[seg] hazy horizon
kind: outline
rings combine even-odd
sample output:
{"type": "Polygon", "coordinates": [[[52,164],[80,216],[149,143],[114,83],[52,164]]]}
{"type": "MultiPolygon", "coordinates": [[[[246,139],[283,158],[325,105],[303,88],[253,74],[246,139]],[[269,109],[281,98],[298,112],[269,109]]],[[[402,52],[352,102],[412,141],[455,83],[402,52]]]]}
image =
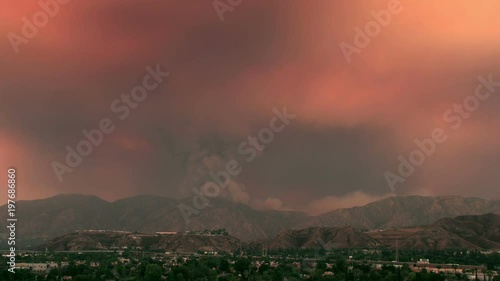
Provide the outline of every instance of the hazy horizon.
{"type": "MultiPolygon", "coordinates": [[[[444,198],[448,197],[453,198],[476,199],[480,199],[490,201],[496,201],[500,200],[500,197],[489,198],[475,197],[466,197],[458,195],[451,195],[429,196],[413,194],[406,195],[391,195],[384,197],[380,199],[376,199],[372,201],[363,202],[359,203],[355,203],[343,206],[331,205],[331,209],[325,211],[319,212],[315,212],[299,210],[289,209],[280,211],[285,211],[302,212],[312,216],[316,216],[340,209],[348,209],[354,207],[360,207],[368,205],[368,204],[394,197],[420,197],[435,198],[439,197],[444,198]]],[[[47,200],[48,199],[61,196],[84,196],[95,197],[109,203],[113,203],[122,200],[130,199],[138,197],[158,197],[176,200],[180,202],[181,201],[186,201],[191,199],[191,197],[169,197],[164,195],[146,194],[138,194],[130,196],[114,199],[107,199],[94,194],[74,193],[60,193],[47,197],[30,199],[28,200],[19,200],[22,201],[47,200]]],[[[262,206],[253,206],[249,205],[249,207],[258,210],[263,211],[270,210],[262,206]]],[[[219,198],[218,199],[227,201],[232,202],[229,198],[219,198]]],[[[235,202],[238,204],[245,204],[241,203],[235,202]]]]}

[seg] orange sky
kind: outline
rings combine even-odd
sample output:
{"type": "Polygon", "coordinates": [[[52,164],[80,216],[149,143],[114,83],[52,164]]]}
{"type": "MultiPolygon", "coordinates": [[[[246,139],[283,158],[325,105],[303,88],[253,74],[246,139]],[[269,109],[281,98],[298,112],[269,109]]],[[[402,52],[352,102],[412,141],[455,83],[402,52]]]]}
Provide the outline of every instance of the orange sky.
{"type": "MultiPolygon", "coordinates": [[[[24,199],[47,197],[59,193],[91,193],[110,200],[143,193],[182,197],[191,195],[191,186],[203,184],[207,172],[238,156],[236,146],[250,134],[256,134],[272,116],[271,109],[285,106],[298,117],[286,131],[276,137],[260,158],[243,166],[244,172],[234,180],[253,206],[304,210],[315,213],[387,196],[390,192],[383,175],[386,170],[396,171],[399,154],[408,155],[415,147],[413,140],[427,138],[435,127],[443,127],[449,134],[449,139],[397,190],[396,194],[456,195],[488,197],[497,196],[498,134],[496,128],[500,98],[493,95],[455,132],[443,120],[443,113],[475,91],[478,75],[490,75],[500,82],[500,19],[497,15],[500,2],[492,0],[401,1],[402,12],[392,16],[389,24],[348,64],[338,45],[343,42],[354,45],[355,27],[364,28],[373,18],[371,12],[386,9],[389,1],[315,1],[314,5],[304,1],[244,1],[220,21],[211,1],[181,1],[125,0],[98,3],[69,1],[25,44],[21,44],[16,55],[7,36],[10,32],[21,34],[23,16],[30,20],[41,9],[37,1],[0,4],[0,32],[5,35],[0,42],[0,168],[17,167],[20,179],[19,196],[24,199]],[[95,128],[100,119],[111,114],[109,107],[112,101],[138,84],[146,73],[145,66],[160,64],[172,74],[161,88],[153,93],[125,120],[116,124],[118,128],[60,184],[50,164],[65,158],[65,145],[74,146],[81,138],[81,130],[95,128]],[[203,159],[219,158],[213,165],[203,159]]],[[[0,173],[0,180],[5,181],[6,175],[0,173]]]]}

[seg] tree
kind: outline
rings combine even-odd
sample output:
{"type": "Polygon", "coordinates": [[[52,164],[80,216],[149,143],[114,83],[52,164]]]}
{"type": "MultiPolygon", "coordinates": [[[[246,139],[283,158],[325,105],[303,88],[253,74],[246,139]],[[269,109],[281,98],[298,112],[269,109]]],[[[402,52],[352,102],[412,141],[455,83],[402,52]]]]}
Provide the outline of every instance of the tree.
{"type": "Polygon", "coordinates": [[[173,271],[172,270],[174,277],[175,275],[175,279],[171,279],[174,280],[180,281],[184,280],[188,280],[191,278],[190,273],[190,268],[185,265],[180,265],[182,266],[175,267],[173,271]]]}
{"type": "Polygon", "coordinates": [[[91,275],[79,275],[75,276],[74,280],[77,281],[93,281],[94,279],[95,278],[91,275]]]}
{"type": "Polygon", "coordinates": [[[162,274],[162,268],[158,265],[152,264],[148,264],[150,265],[147,265],[145,274],[144,279],[146,281],[154,281],[161,280],[162,274]]]}
{"type": "Polygon", "coordinates": [[[238,272],[242,274],[244,271],[248,269],[251,263],[250,260],[249,260],[245,258],[241,258],[237,260],[234,265],[234,269],[238,272]]]}
{"type": "Polygon", "coordinates": [[[223,259],[220,261],[220,265],[219,270],[223,272],[229,272],[230,270],[230,265],[228,261],[229,260],[223,259]]]}

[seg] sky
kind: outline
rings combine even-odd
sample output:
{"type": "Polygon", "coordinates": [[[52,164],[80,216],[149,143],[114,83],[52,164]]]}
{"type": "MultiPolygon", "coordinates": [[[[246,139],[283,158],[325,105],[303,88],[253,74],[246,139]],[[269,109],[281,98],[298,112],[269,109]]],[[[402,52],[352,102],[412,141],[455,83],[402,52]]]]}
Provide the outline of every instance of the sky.
{"type": "Polygon", "coordinates": [[[295,210],[314,214],[363,204],[392,195],[455,195],[498,199],[500,135],[497,125],[500,118],[500,74],[500,2],[492,0],[399,1],[313,1],[164,1],[148,0],[70,1],[66,3],[43,0],[50,14],[44,23],[43,10],[38,1],[0,3],[0,114],[0,180],[6,184],[8,167],[16,167],[18,180],[17,199],[31,200],[66,193],[93,194],[110,201],[140,194],[149,194],[180,198],[191,197],[210,180],[210,172],[224,171],[228,162],[237,161],[242,172],[232,177],[219,196],[260,209],[295,210]],[[67,146],[74,148],[85,138],[81,131],[97,129],[103,118],[110,118],[114,127],[81,163],[58,178],[54,163],[66,164],[67,146]],[[129,94],[157,66],[170,74],[122,119],[110,106],[124,94],[129,94]],[[276,112],[284,109],[295,117],[250,161],[237,149],[241,144],[268,127],[276,112]],[[435,130],[441,132],[440,140],[408,177],[398,172],[401,156],[407,160],[418,147],[414,140],[432,140],[435,130]],[[473,97],[479,87],[481,92],[492,94],[481,100],[473,97]],[[456,106],[470,101],[465,113],[458,113],[456,106]],[[371,25],[371,36],[358,34],[371,25]],[[24,25],[39,22],[35,32],[24,25]],[[360,36],[367,36],[369,44],[360,44],[360,36]],[[493,81],[488,88],[478,77],[493,81]],[[394,184],[388,184],[388,171],[394,184]],[[377,16],[383,25],[373,22],[377,16]]]}

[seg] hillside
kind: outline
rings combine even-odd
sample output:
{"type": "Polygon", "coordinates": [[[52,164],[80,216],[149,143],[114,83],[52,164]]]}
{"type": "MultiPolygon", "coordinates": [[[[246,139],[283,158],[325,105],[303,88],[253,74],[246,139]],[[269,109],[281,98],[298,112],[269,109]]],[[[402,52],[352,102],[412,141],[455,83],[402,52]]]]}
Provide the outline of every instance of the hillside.
{"type": "Polygon", "coordinates": [[[464,215],[479,215],[489,213],[500,214],[500,200],[493,201],[476,198],[465,198],[454,196],[431,197],[415,196],[406,196],[402,197],[391,197],[374,202],[361,207],[356,207],[345,209],[340,209],[321,215],[295,227],[302,228],[310,226],[338,227],[347,226],[353,226],[362,229],[385,229],[428,225],[442,218],[450,217],[451,218],[464,215]]]}
{"type": "Polygon", "coordinates": [[[158,250],[172,252],[191,252],[204,251],[233,252],[238,248],[258,250],[265,248],[269,250],[294,249],[317,249],[360,248],[364,249],[386,247],[405,249],[432,250],[455,249],[487,249],[500,250],[500,215],[488,214],[479,216],[463,216],[452,219],[448,218],[442,219],[428,226],[364,232],[352,227],[333,228],[319,227],[313,227],[297,230],[284,230],[271,239],[264,239],[245,243],[234,237],[226,235],[218,235],[196,234],[190,233],[161,235],[153,234],[82,231],[61,236],[51,240],[38,247],[39,250],[47,249],[57,251],[99,250],[122,249],[158,250]]]}
{"type": "MultiPolygon", "coordinates": [[[[274,236],[280,231],[307,219],[308,215],[298,212],[258,211],[246,205],[231,202],[221,199],[212,199],[209,206],[196,216],[192,216],[188,225],[184,220],[178,208],[180,201],[168,198],[156,196],[138,196],[111,202],[105,201],[95,196],[79,195],[59,195],[47,199],[17,202],[17,216],[23,220],[17,225],[18,241],[23,245],[37,245],[49,239],[80,230],[91,229],[97,229],[120,230],[147,233],[152,233],[160,231],[199,231],[207,229],[226,229],[230,234],[243,240],[262,239],[274,236]]],[[[7,212],[5,205],[0,207],[0,219],[5,221],[7,212]]],[[[6,233],[0,233],[0,240],[6,239],[6,233]]],[[[7,244],[0,241],[1,245],[7,244]]]]}
{"type": "Polygon", "coordinates": [[[251,243],[250,247],[261,248],[264,244],[268,250],[291,249],[303,249],[322,248],[326,249],[335,248],[369,248],[381,246],[380,242],[352,227],[335,228],[315,227],[310,227],[310,228],[298,230],[286,230],[281,232],[275,237],[268,240],[251,243]]]}
{"type": "Polygon", "coordinates": [[[238,249],[240,245],[240,240],[230,236],[197,235],[185,234],[176,234],[162,235],[135,233],[97,232],[77,232],[58,237],[43,244],[37,247],[38,250],[65,251],[100,250],[127,249],[136,250],[159,251],[183,253],[194,253],[199,251],[218,252],[224,252],[231,253],[238,249]]]}
{"type": "Polygon", "coordinates": [[[444,218],[428,226],[424,226],[416,228],[396,229],[381,231],[374,231],[366,233],[371,237],[390,247],[396,247],[396,239],[399,248],[410,249],[418,249],[422,250],[427,249],[492,249],[496,250],[500,249],[500,216],[495,214],[487,214],[478,216],[462,216],[455,218],[444,218]]]}
{"type": "MultiPolygon", "coordinates": [[[[500,214],[500,202],[474,198],[448,197],[432,197],[412,196],[387,198],[364,206],[338,210],[314,217],[298,212],[266,211],[256,210],[246,205],[215,198],[210,201],[210,205],[196,216],[191,217],[190,224],[186,224],[178,208],[180,201],[188,204],[190,199],[180,200],[157,196],[138,196],[109,202],[94,196],[82,195],[60,195],[45,199],[17,202],[17,216],[22,219],[17,226],[18,240],[21,246],[37,245],[52,238],[84,229],[108,229],[147,233],[153,233],[159,231],[199,231],[207,229],[226,229],[230,235],[246,241],[270,238],[287,229],[305,229],[311,227],[342,227],[351,226],[361,230],[378,229],[387,229],[428,225],[442,218],[489,213],[500,214]]],[[[0,219],[5,221],[7,213],[5,204],[0,209],[0,219]]],[[[0,236],[0,240],[7,239],[4,231],[0,236]]],[[[7,245],[1,241],[0,245],[7,245]]]]}

